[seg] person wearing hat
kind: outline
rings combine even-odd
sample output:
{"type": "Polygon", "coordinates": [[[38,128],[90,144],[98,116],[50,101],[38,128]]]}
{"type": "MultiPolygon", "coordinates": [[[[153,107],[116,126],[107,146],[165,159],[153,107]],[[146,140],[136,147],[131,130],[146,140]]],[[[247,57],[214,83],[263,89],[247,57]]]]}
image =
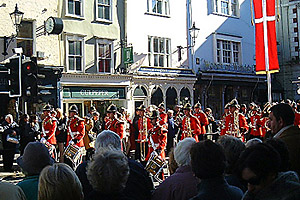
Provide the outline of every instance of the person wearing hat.
{"type": "Polygon", "coordinates": [[[72,105],[69,110],[69,119],[67,123],[67,141],[66,146],[68,146],[71,141],[76,145],[79,147],[83,147],[84,145],[83,138],[85,134],[85,126],[84,119],[80,118],[78,115],[78,109],[76,105],[72,105]]]}
{"type": "Polygon", "coordinates": [[[229,105],[229,109],[230,113],[227,117],[229,117],[225,120],[227,120],[227,125],[226,123],[227,129],[226,134],[235,136],[236,137],[243,137],[244,139],[244,135],[248,130],[249,129],[245,116],[241,113],[239,113],[239,109],[240,107],[238,103],[237,99],[233,99],[230,103],[229,105]]]}
{"type": "Polygon", "coordinates": [[[201,126],[201,133],[198,137],[199,141],[203,140],[203,136],[206,132],[206,127],[209,123],[207,115],[205,114],[201,108],[201,104],[199,102],[197,103],[196,103],[194,107],[194,112],[195,110],[194,116],[197,117],[200,122],[201,126]]]}
{"type": "Polygon", "coordinates": [[[160,119],[159,123],[160,125],[167,124],[168,120],[168,116],[166,112],[165,111],[165,107],[164,103],[160,103],[158,107],[158,110],[160,114],[160,119]]]}
{"type": "Polygon", "coordinates": [[[152,127],[151,123],[149,118],[145,116],[145,114],[146,108],[144,104],[140,105],[138,109],[139,109],[140,118],[138,120],[138,127],[139,133],[138,137],[137,142],[138,143],[136,147],[137,159],[139,159],[142,161],[144,161],[146,157],[147,154],[146,154],[148,146],[147,143],[147,139],[148,129],[149,131],[152,127]]]}
{"type": "Polygon", "coordinates": [[[226,134],[228,128],[229,118],[229,113],[230,115],[229,108],[229,103],[227,103],[224,107],[224,112],[221,118],[221,130],[220,134],[221,136],[226,134]]]}
{"type": "Polygon", "coordinates": [[[249,139],[255,138],[262,139],[262,124],[261,117],[258,110],[259,110],[258,106],[256,104],[252,109],[252,114],[250,118],[250,126],[251,130],[250,131],[250,135],[249,139]]]}
{"type": "Polygon", "coordinates": [[[168,131],[166,125],[160,125],[159,122],[159,111],[155,110],[153,110],[150,114],[149,118],[152,126],[153,127],[149,130],[148,139],[149,137],[148,142],[149,147],[148,149],[148,153],[146,157],[146,161],[148,161],[152,153],[159,155],[162,159],[165,159],[165,150],[167,143],[167,133],[168,131]]]}
{"type": "Polygon", "coordinates": [[[112,104],[108,107],[107,111],[109,119],[108,121],[105,125],[105,130],[110,130],[118,134],[121,140],[121,142],[124,136],[124,126],[125,122],[124,121],[117,118],[117,107],[113,104],[112,104]]]}
{"type": "Polygon", "coordinates": [[[51,144],[52,145],[56,145],[57,142],[56,141],[55,133],[57,128],[57,120],[55,117],[51,115],[51,106],[48,104],[44,106],[43,111],[44,119],[42,123],[42,137],[41,141],[43,142],[47,142],[51,144]]]}
{"type": "Polygon", "coordinates": [[[54,163],[54,159],[50,157],[49,151],[48,150],[45,145],[39,142],[30,142],[25,148],[24,153],[23,155],[17,158],[17,163],[25,174],[26,178],[17,184],[22,189],[25,194],[27,200],[37,200],[38,198],[38,185],[39,175],[43,168],[54,163]]]}
{"type": "Polygon", "coordinates": [[[186,103],[183,109],[183,111],[185,115],[182,122],[182,131],[181,140],[182,140],[187,137],[193,137],[196,141],[197,142],[199,141],[198,137],[201,133],[201,126],[200,122],[197,117],[193,116],[191,112],[192,108],[190,103],[186,103]]]}

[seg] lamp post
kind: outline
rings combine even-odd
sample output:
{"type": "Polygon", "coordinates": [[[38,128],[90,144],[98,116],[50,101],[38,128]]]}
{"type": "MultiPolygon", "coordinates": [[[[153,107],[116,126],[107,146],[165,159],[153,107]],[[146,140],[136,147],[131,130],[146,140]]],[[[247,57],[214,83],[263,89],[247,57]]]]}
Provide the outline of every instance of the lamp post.
{"type": "Polygon", "coordinates": [[[8,55],[7,50],[8,46],[9,46],[13,39],[17,37],[19,32],[19,28],[23,18],[24,13],[18,10],[18,8],[17,4],[16,4],[14,12],[13,12],[9,14],[14,25],[16,29],[16,35],[12,34],[10,37],[4,36],[4,50],[2,54],[5,56],[8,55]]]}
{"type": "Polygon", "coordinates": [[[192,34],[192,40],[191,45],[192,51],[191,55],[192,59],[192,64],[191,62],[192,66],[192,69],[194,69],[194,52],[195,40],[198,36],[199,31],[200,29],[195,26],[195,22],[193,22],[193,24],[191,28],[189,28],[189,30],[192,34]]]}

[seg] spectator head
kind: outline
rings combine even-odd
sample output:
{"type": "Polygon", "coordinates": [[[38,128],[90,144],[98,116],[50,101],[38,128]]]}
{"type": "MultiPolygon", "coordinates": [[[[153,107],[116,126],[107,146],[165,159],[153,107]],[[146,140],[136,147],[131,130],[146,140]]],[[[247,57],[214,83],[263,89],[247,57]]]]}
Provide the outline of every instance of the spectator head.
{"type": "Polygon", "coordinates": [[[60,120],[64,117],[62,109],[58,108],[56,108],[56,113],[57,111],[56,118],[60,120]]]}
{"type": "Polygon", "coordinates": [[[5,121],[9,123],[9,124],[13,122],[13,116],[10,114],[9,114],[5,116],[5,121]]]}
{"type": "Polygon", "coordinates": [[[174,111],[172,110],[168,110],[167,113],[170,118],[172,118],[174,114],[174,111]]]}
{"type": "Polygon", "coordinates": [[[17,163],[21,168],[24,172],[25,174],[30,175],[36,175],[40,174],[40,173],[44,167],[48,165],[53,165],[54,161],[50,156],[49,152],[45,145],[39,142],[31,142],[29,143],[28,143],[24,150],[24,154],[17,159],[17,163]]]}
{"type": "Polygon", "coordinates": [[[253,138],[251,139],[246,142],[246,148],[248,148],[249,147],[257,144],[262,143],[262,140],[258,138],[253,138]]]}
{"type": "Polygon", "coordinates": [[[98,191],[104,194],[120,193],[124,190],[129,174],[129,169],[127,157],[120,151],[118,151],[107,149],[101,149],[94,157],[92,161],[88,164],[87,171],[87,177],[94,190],[98,191]]]}
{"type": "Polygon", "coordinates": [[[287,147],[283,140],[282,140],[278,138],[273,138],[271,139],[267,139],[265,143],[271,146],[279,153],[281,161],[281,164],[279,170],[280,172],[284,172],[289,170],[290,168],[289,152],[287,147]]]}
{"type": "Polygon", "coordinates": [[[97,137],[95,143],[95,152],[97,152],[102,148],[107,148],[115,150],[120,150],[121,152],[121,143],[120,138],[115,132],[108,130],[103,130],[97,137]]]}
{"type": "Polygon", "coordinates": [[[194,138],[186,138],[184,139],[178,143],[174,150],[174,158],[179,167],[189,165],[191,164],[191,161],[190,150],[193,144],[197,143],[196,142],[194,138]]]}
{"type": "Polygon", "coordinates": [[[69,200],[83,200],[83,195],[82,186],[79,179],[73,170],[67,165],[63,163],[56,163],[51,166],[48,166],[43,169],[40,175],[39,179],[38,200],[62,200],[60,199],[69,200]]]}
{"type": "Polygon", "coordinates": [[[233,173],[235,169],[240,155],[245,149],[245,144],[239,139],[235,137],[227,135],[224,135],[219,138],[217,142],[219,144],[223,147],[226,159],[227,164],[225,172],[228,174],[233,174],[233,173]]]}
{"type": "Polygon", "coordinates": [[[255,194],[262,189],[274,181],[280,168],[280,157],[277,151],[273,149],[274,148],[264,143],[260,143],[249,147],[241,154],[238,165],[238,171],[241,176],[248,184],[248,192],[255,194]]]}
{"type": "Polygon", "coordinates": [[[194,144],[191,149],[191,163],[192,169],[195,174],[195,176],[201,179],[207,179],[214,178],[222,176],[225,170],[226,164],[226,160],[224,152],[222,146],[209,140],[205,140],[194,144]]]}
{"type": "Polygon", "coordinates": [[[293,125],[294,123],[295,115],[290,105],[288,104],[282,103],[280,103],[275,105],[270,108],[270,112],[269,116],[270,122],[270,128],[272,133],[275,134],[281,129],[286,126],[293,125]]]}

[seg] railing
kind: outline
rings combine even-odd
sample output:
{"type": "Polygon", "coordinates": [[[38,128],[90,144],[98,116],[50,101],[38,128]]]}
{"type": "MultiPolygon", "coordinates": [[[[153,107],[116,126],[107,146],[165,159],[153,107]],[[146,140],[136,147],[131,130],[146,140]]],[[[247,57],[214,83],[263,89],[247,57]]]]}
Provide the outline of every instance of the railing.
{"type": "Polygon", "coordinates": [[[199,71],[206,72],[223,72],[238,73],[255,74],[255,66],[246,65],[228,64],[230,65],[224,64],[212,63],[212,62],[201,59],[200,62],[200,66],[198,70],[199,73],[199,71]]]}

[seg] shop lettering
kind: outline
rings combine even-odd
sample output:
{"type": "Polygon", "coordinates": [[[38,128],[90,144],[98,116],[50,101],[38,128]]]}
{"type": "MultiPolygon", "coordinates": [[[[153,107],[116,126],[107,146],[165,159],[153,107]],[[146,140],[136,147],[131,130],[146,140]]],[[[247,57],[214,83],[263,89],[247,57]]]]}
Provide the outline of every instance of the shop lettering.
{"type": "Polygon", "coordinates": [[[81,90],[80,91],[80,95],[83,96],[108,96],[109,94],[109,92],[105,90],[95,90],[83,89],[81,90]]]}

